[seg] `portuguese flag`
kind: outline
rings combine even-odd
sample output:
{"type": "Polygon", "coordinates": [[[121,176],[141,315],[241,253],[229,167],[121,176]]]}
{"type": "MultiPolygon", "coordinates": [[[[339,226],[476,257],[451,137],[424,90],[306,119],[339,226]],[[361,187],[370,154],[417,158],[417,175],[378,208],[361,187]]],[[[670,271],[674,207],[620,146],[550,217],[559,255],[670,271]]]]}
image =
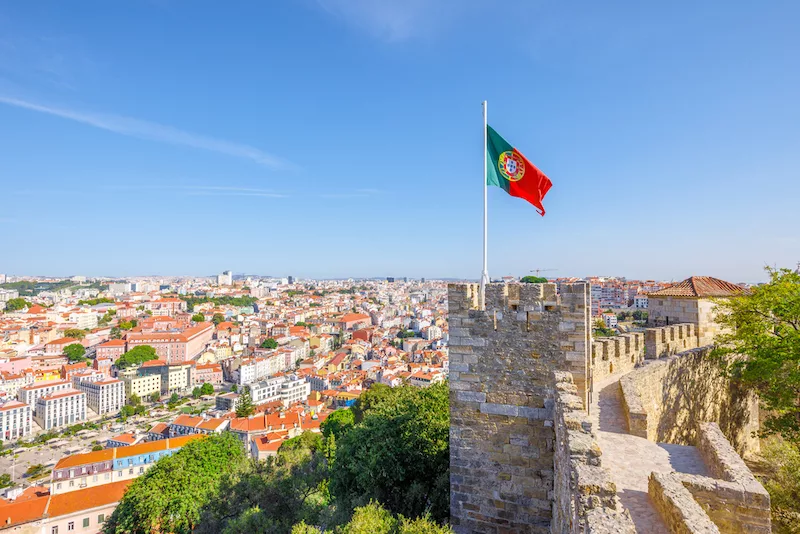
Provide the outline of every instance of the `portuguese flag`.
{"type": "Polygon", "coordinates": [[[512,196],[522,198],[536,207],[540,215],[544,216],[545,212],[542,202],[552,185],[550,179],[504,139],[491,127],[487,125],[487,185],[493,185],[503,189],[512,196]]]}

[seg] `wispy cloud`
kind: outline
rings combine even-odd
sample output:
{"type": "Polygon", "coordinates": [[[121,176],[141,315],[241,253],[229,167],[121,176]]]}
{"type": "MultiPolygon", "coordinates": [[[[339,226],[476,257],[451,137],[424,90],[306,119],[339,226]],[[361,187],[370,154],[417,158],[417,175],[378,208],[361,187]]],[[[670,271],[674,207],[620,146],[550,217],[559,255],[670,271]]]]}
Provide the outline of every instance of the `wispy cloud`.
{"type": "Polygon", "coordinates": [[[186,146],[249,160],[271,168],[284,170],[295,168],[292,164],[278,157],[251,146],[191,133],[169,126],[128,117],[77,111],[63,108],[54,107],[6,96],[0,95],[0,103],[51,115],[78,122],[123,135],[171,144],[186,146]]]}
{"type": "Polygon", "coordinates": [[[469,0],[317,0],[317,4],[328,13],[363,31],[370,33],[374,37],[390,42],[402,41],[419,35],[440,31],[443,25],[451,23],[456,16],[473,7],[477,3],[469,0]]]}

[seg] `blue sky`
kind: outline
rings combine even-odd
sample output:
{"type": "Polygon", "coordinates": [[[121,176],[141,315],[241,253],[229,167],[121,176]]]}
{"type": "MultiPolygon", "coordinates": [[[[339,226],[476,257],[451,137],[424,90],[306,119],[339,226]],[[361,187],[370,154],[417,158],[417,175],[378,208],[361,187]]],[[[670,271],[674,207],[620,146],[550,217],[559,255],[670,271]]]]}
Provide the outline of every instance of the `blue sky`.
{"type": "Polygon", "coordinates": [[[495,188],[489,190],[490,274],[494,277],[548,267],[552,276],[612,275],[668,279],[707,274],[740,282],[763,279],[763,265],[794,266],[800,259],[800,34],[795,30],[800,11],[798,2],[482,2],[470,0],[302,0],[295,2],[78,1],[4,2],[0,10],[0,273],[65,275],[210,274],[229,268],[237,272],[314,277],[377,276],[478,277],[481,268],[482,166],[481,100],[489,100],[489,122],[554,181],[541,218],[532,206],[495,188]]]}

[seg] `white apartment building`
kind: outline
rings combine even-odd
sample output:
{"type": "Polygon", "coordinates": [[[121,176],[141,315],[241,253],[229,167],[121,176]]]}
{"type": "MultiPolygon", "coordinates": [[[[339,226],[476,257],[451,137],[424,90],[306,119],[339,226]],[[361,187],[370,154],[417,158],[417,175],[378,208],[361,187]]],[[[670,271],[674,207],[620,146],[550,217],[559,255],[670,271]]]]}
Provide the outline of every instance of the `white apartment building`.
{"type": "Polygon", "coordinates": [[[34,419],[44,430],[48,430],[59,427],[83,422],[87,420],[86,405],[86,393],[69,388],[37,399],[34,419]]]}
{"type": "Polygon", "coordinates": [[[254,404],[262,404],[276,401],[280,401],[287,407],[296,402],[304,402],[310,394],[311,390],[311,384],[304,379],[293,376],[280,376],[253,383],[249,385],[251,399],[254,404]]]}
{"type": "Polygon", "coordinates": [[[223,273],[217,276],[217,284],[221,286],[224,285],[230,286],[233,282],[232,271],[228,270],[229,271],[223,271],[223,273]]]}
{"type": "Polygon", "coordinates": [[[286,381],[285,377],[276,377],[258,382],[251,383],[249,386],[251,399],[254,404],[262,404],[279,400],[281,400],[281,386],[286,381]]]}
{"type": "Polygon", "coordinates": [[[0,440],[7,441],[23,438],[31,433],[31,410],[30,406],[16,400],[9,400],[0,404],[0,440]]]}
{"type": "Polygon", "coordinates": [[[84,381],[78,384],[79,389],[86,394],[86,402],[89,408],[99,415],[109,413],[114,414],[119,412],[126,402],[125,387],[123,381],[116,379],[107,379],[100,381],[84,381]]]}
{"type": "Polygon", "coordinates": [[[69,314],[69,321],[76,324],[76,328],[83,330],[96,328],[98,325],[98,316],[96,312],[87,312],[74,312],[69,314]]]}
{"type": "Polygon", "coordinates": [[[155,392],[161,394],[161,374],[153,374],[151,375],[139,376],[133,375],[123,376],[122,379],[126,396],[128,398],[135,394],[141,399],[143,399],[155,392]]]}
{"type": "Polygon", "coordinates": [[[611,313],[604,313],[602,317],[604,322],[606,326],[606,328],[613,328],[617,326],[617,317],[615,314],[611,313]]]}
{"type": "Polygon", "coordinates": [[[634,308],[639,309],[648,309],[648,296],[646,295],[638,294],[634,296],[634,308]]]}
{"type": "Polygon", "coordinates": [[[281,385],[280,393],[283,404],[287,407],[296,402],[305,402],[310,394],[311,390],[311,384],[305,380],[292,375],[286,379],[281,385]]]}
{"type": "Polygon", "coordinates": [[[14,299],[19,297],[19,293],[18,290],[8,289],[0,289],[0,302],[6,302],[9,300],[14,299]]]}
{"type": "Polygon", "coordinates": [[[17,396],[18,400],[31,407],[35,415],[37,408],[37,402],[39,398],[57,393],[63,390],[72,389],[70,381],[65,380],[59,381],[36,383],[19,388],[17,396]]]}

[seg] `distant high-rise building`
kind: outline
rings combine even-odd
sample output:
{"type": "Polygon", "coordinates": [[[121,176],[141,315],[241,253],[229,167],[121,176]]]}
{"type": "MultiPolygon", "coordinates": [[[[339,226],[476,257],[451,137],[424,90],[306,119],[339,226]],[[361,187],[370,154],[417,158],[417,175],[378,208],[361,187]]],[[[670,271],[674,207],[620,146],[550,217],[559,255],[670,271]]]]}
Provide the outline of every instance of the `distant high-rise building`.
{"type": "Polygon", "coordinates": [[[424,277],[422,278],[421,279],[421,283],[425,283],[425,281],[426,281],[424,277]]]}
{"type": "Polygon", "coordinates": [[[387,277],[386,280],[387,282],[391,283],[395,282],[395,278],[393,277],[387,277]]]}
{"type": "Polygon", "coordinates": [[[403,282],[406,283],[408,282],[408,277],[403,277],[403,282]]]}
{"type": "Polygon", "coordinates": [[[295,278],[292,276],[288,276],[288,284],[290,284],[290,285],[295,283],[295,278]]]}
{"type": "Polygon", "coordinates": [[[225,285],[226,286],[230,286],[233,282],[232,271],[228,270],[221,273],[223,274],[217,275],[217,284],[221,286],[225,285]]]}

